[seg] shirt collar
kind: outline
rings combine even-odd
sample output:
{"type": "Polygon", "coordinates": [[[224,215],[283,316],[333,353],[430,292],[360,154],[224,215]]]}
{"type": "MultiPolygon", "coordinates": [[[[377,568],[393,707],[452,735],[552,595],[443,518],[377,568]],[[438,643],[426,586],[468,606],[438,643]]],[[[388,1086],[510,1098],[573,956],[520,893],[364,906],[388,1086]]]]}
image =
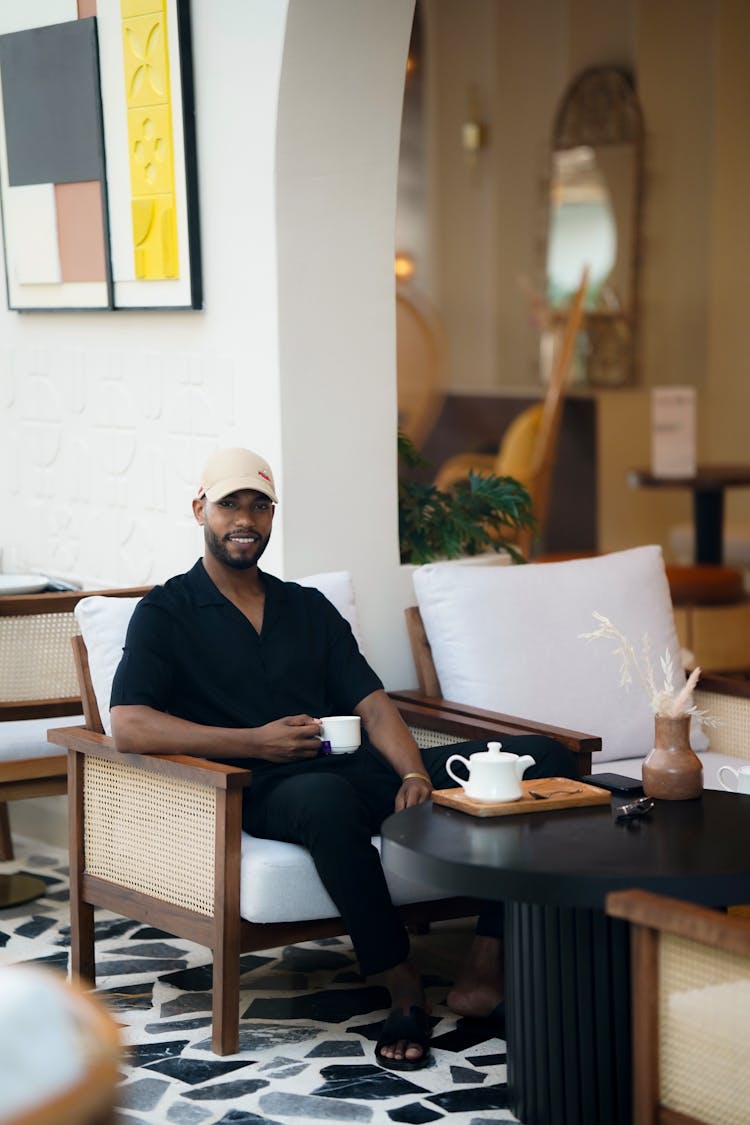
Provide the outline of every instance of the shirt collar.
{"type": "MultiPolygon", "coordinates": [[[[193,567],[188,573],[187,577],[196,597],[196,601],[199,606],[224,604],[227,600],[217,587],[206,571],[202,559],[198,559],[193,567]]],[[[258,569],[258,573],[265,587],[267,599],[286,601],[286,592],[284,583],[274,576],[258,569]]]]}

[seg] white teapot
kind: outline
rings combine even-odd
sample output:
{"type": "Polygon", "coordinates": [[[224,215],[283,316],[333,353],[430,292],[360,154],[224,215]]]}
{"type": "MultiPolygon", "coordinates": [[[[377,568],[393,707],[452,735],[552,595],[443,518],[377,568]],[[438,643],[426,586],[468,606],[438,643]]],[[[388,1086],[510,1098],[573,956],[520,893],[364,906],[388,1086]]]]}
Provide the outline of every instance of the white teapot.
{"type": "Polygon", "coordinates": [[[520,781],[526,769],[536,762],[530,755],[519,756],[502,750],[502,744],[498,742],[488,742],[488,751],[471,754],[469,760],[457,754],[451,756],[446,763],[446,770],[451,778],[463,787],[467,796],[477,801],[492,802],[514,801],[520,799],[523,794],[520,781]],[[451,768],[452,762],[462,762],[470,773],[467,781],[455,774],[451,768]]]}

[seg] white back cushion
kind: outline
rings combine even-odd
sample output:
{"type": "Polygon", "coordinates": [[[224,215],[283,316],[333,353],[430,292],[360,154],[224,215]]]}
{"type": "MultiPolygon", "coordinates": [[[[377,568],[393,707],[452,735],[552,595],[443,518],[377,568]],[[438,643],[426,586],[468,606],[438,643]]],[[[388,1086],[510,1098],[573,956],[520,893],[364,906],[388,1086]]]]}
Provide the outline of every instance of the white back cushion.
{"type": "Polygon", "coordinates": [[[80,600],[75,608],[75,613],[87,651],[92,684],[105,733],[111,735],[111,728],[109,707],[113,678],[121,658],[128,625],[133,612],[140,599],[94,595],[80,600]]]}
{"type": "MultiPolygon", "coordinates": [[[[92,683],[105,733],[111,734],[109,707],[113,678],[121,658],[128,625],[134,609],[140,599],[94,595],[81,600],[74,610],[87,650],[92,683]]],[[[351,626],[356,639],[360,643],[357,615],[351,574],[342,571],[315,575],[298,579],[299,584],[318,588],[334,605],[351,626]]]]}
{"type": "MultiPolygon", "coordinates": [[[[416,597],[445,699],[602,736],[603,748],[596,761],[643,756],[653,747],[654,721],[649,699],[637,679],[628,691],[619,684],[620,668],[613,641],[583,641],[579,635],[595,630],[594,610],[607,616],[639,652],[644,634],[648,634],[655,669],[668,649],[675,665],[677,687],[684,682],[668,584],[660,547],[648,546],[602,556],[566,562],[483,568],[440,563],[417,568],[413,577],[416,597]]],[[[705,748],[705,738],[694,728],[692,744],[695,749],[705,748]]]]}
{"type": "Polygon", "coordinates": [[[359,647],[363,649],[351,575],[348,571],[340,571],[317,574],[300,578],[294,579],[299,585],[317,588],[330,601],[349,624],[359,647]]]}

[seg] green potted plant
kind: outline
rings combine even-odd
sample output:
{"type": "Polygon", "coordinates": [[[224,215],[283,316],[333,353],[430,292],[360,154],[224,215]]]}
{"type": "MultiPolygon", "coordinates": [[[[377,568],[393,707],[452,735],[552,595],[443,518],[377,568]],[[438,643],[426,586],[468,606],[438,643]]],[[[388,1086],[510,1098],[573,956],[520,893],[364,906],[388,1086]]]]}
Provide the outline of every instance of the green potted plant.
{"type": "Polygon", "coordinates": [[[427,463],[405,434],[398,432],[399,479],[399,538],[402,563],[422,564],[437,560],[473,556],[491,551],[506,552],[516,562],[525,562],[524,558],[512,541],[517,532],[535,527],[531,498],[525,487],[514,478],[470,472],[467,479],[456,484],[449,492],[441,491],[430,483],[424,483],[408,475],[408,471],[425,467],[427,463]]]}

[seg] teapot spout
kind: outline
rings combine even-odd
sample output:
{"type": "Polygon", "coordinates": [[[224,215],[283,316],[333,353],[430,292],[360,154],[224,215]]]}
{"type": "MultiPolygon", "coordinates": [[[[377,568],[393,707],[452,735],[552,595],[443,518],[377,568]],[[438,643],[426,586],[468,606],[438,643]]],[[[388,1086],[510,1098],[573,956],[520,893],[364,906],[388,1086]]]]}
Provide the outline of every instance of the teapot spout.
{"type": "Polygon", "coordinates": [[[515,765],[517,777],[520,779],[529,767],[535,764],[535,759],[529,755],[525,755],[519,757],[515,765]]]}

